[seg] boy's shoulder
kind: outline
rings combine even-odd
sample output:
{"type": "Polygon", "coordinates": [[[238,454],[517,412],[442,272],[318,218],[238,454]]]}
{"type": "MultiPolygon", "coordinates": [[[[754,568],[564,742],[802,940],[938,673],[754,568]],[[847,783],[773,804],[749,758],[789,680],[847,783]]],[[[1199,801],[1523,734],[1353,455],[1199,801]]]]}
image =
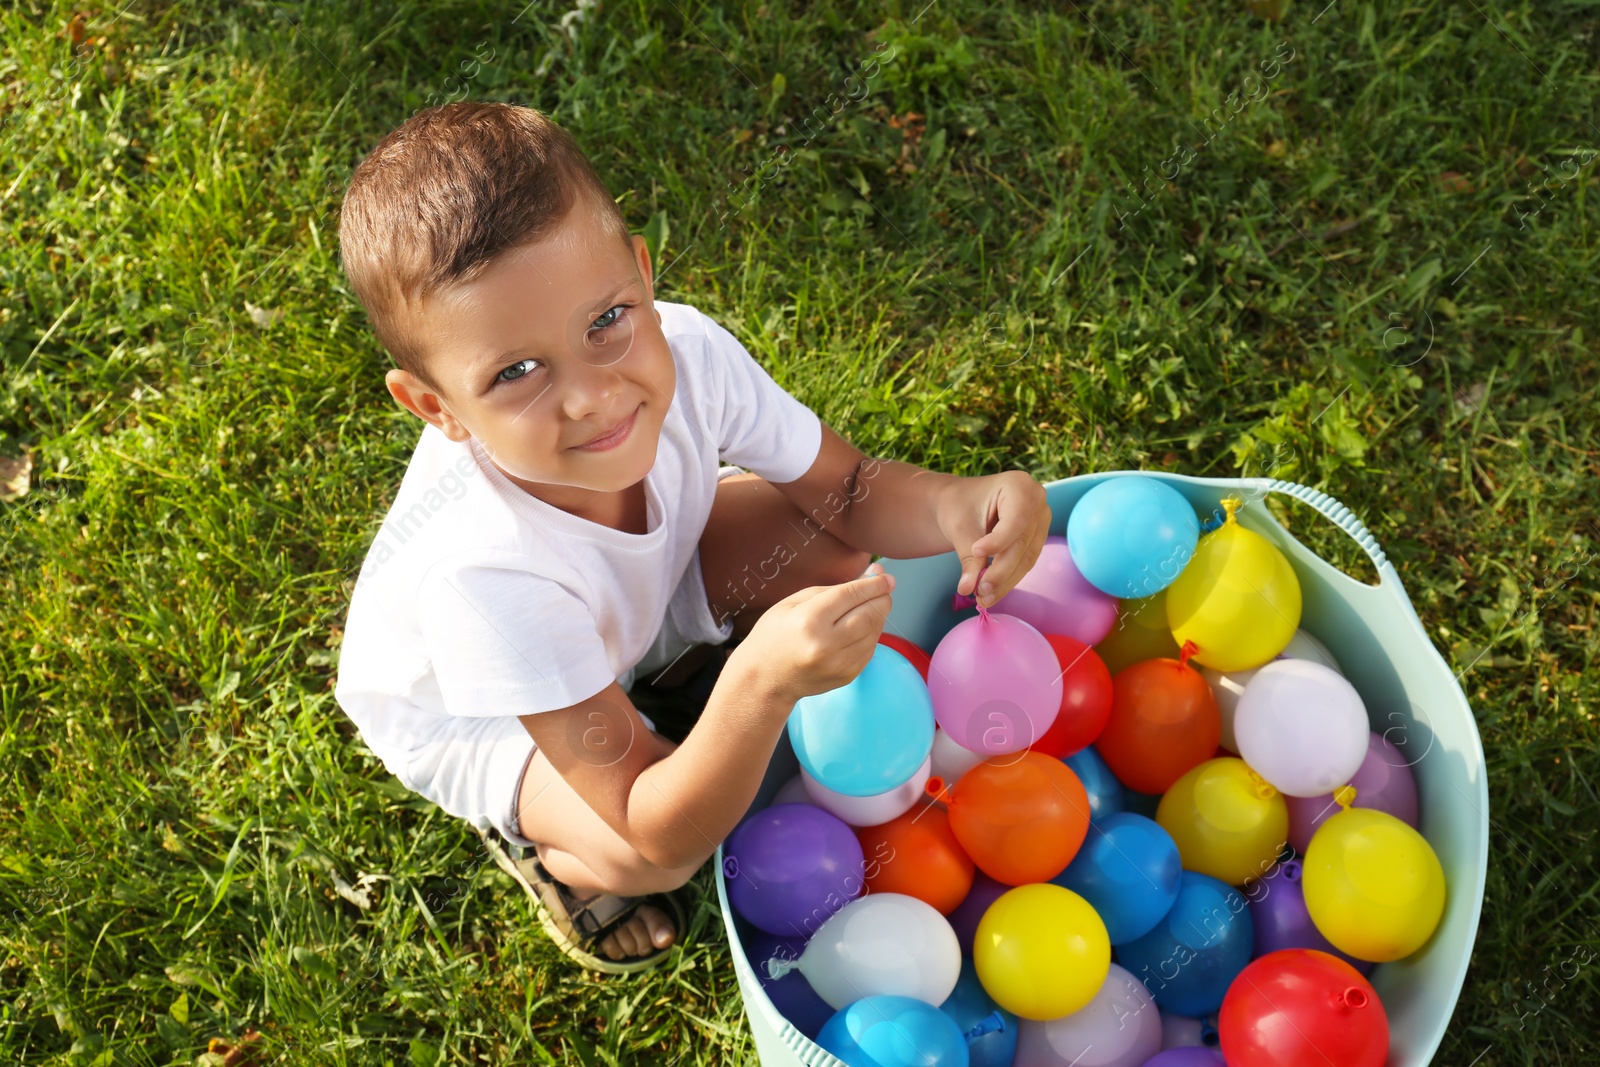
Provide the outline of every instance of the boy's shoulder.
{"type": "Polygon", "coordinates": [[[355,586],[367,586],[415,589],[435,566],[446,561],[539,553],[540,531],[516,518],[515,512],[492,483],[497,473],[474,441],[455,442],[433,425],[426,425],[418,438],[393,501],[369,547],[355,586]]]}
{"type": "Polygon", "coordinates": [[[730,332],[712,317],[693,305],[681,303],[657,300],[654,305],[661,317],[661,331],[675,351],[690,349],[711,349],[739,343],[730,332]]]}

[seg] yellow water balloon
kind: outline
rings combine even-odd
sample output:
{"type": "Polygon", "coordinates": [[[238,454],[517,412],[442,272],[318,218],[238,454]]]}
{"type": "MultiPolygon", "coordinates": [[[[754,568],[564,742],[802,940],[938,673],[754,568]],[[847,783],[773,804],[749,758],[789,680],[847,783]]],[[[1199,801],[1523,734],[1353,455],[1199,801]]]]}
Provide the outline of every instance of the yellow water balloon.
{"type": "Polygon", "coordinates": [[[1105,664],[1109,672],[1114,675],[1134,663],[1157,658],[1178,659],[1180,649],[1169,628],[1165,600],[1167,593],[1163,591],[1146,598],[1118,600],[1117,619],[1110,632],[1093,648],[1105,664]]]}
{"type": "MultiPolygon", "coordinates": [[[[1442,867],[1436,853],[1419,832],[1392,815],[1376,809],[1346,807],[1326,821],[1313,836],[1303,861],[1302,882],[1307,910],[1317,929],[1339,950],[1362,961],[1383,962],[1405,958],[1427,942],[1442,918],[1446,888],[1442,867]]],[[[1348,803],[1348,789],[1339,794],[1342,803],[1348,803]]]]}
{"type": "Polygon", "coordinates": [[[1169,833],[1177,845],[1183,868],[1205,874],[1231,885],[1243,885],[1248,879],[1264,877],[1275,863],[1288,837],[1288,808],[1284,797],[1243,762],[1240,758],[1214,758],[1190,770],[1168,789],[1157,808],[1156,821],[1169,833]]]}
{"type": "Polygon", "coordinates": [[[1022,1018],[1040,1021],[1055,1019],[1077,1011],[1095,997],[1109,973],[1111,954],[1106,926],[1091,904],[1077,893],[1051,883],[1034,883],[1011,889],[992,902],[978,924],[973,945],[974,964],[981,986],[1000,1007],[1022,1018]]]}
{"type": "Polygon", "coordinates": [[[1239,525],[1235,513],[1243,501],[1231,496],[1221,502],[1228,515],[1223,525],[1200,538],[1193,557],[1165,592],[1168,625],[1179,646],[1190,640],[1198,647],[1193,660],[1219,671],[1235,671],[1262,665],[1278,655],[1295,635],[1301,617],[1302,599],[1299,581],[1286,557],[1264,537],[1239,525]]]}

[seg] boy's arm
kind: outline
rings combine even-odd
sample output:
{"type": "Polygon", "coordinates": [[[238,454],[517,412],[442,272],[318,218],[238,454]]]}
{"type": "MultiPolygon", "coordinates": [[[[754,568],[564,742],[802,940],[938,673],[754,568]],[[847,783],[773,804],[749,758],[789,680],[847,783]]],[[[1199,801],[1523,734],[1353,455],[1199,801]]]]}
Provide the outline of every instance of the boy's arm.
{"type": "Polygon", "coordinates": [[[614,682],[594,697],[568,708],[518,717],[561,777],[646,860],[667,869],[701,864],[736,825],[753,799],[796,699],[778,689],[770,672],[749,669],[744,660],[730,656],[695,728],[679,746],[649,731],[623,689],[614,682]]]}
{"type": "Polygon", "coordinates": [[[799,480],[775,485],[815,523],[851,547],[892,558],[919,558],[955,549],[961,559],[962,577],[955,592],[970,595],[983,567],[983,584],[993,588],[979,599],[987,608],[1012,588],[1036,563],[1050,529],[1051,515],[1044,488],[1028,473],[1016,469],[981,477],[961,477],[923,469],[912,464],[866,456],[824,423],[821,448],[811,468],[799,480]]]}

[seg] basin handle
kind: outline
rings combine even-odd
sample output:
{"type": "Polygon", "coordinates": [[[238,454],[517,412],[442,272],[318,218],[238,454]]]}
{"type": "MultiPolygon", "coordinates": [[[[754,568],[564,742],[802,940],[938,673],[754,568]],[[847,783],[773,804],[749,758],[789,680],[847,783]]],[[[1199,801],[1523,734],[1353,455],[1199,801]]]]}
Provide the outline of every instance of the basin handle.
{"type": "Polygon", "coordinates": [[[1371,533],[1354,513],[1335,498],[1323,492],[1301,484],[1277,479],[1266,482],[1269,489],[1292,497],[1310,506],[1334,523],[1356,541],[1369,557],[1381,578],[1388,564],[1387,557],[1371,533]]]}

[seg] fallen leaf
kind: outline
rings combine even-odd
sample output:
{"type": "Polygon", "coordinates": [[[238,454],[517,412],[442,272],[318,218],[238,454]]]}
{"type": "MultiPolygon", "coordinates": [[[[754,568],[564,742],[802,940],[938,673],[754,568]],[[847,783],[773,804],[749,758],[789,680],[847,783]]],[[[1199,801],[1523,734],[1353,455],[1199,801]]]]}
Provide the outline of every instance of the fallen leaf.
{"type": "Polygon", "coordinates": [[[364,874],[359,877],[354,885],[345,882],[336,871],[333,875],[336,891],[339,896],[363,910],[368,910],[378,902],[377,882],[390,880],[389,876],[377,874],[364,874]]]}
{"type": "Polygon", "coordinates": [[[31,485],[31,474],[33,467],[32,453],[25,453],[18,457],[8,457],[0,456],[0,501],[14,500],[27,494],[31,485]]]}
{"type": "Polygon", "coordinates": [[[261,1036],[256,1030],[247,1027],[244,1034],[237,1043],[214,1037],[208,1043],[207,1054],[221,1056],[221,1067],[259,1067],[259,1062],[255,1057],[254,1045],[260,1041],[261,1036]]]}
{"type": "Polygon", "coordinates": [[[256,306],[246,299],[245,308],[252,321],[258,328],[267,329],[276,324],[282,317],[284,313],[281,309],[266,309],[256,306]]]}
{"type": "Polygon", "coordinates": [[[1486,392],[1486,383],[1479,382],[1466,389],[1457,389],[1453,397],[1456,408],[1465,413],[1471,413],[1477,411],[1481,405],[1486,392]]]}
{"type": "Polygon", "coordinates": [[[1438,176],[1437,181],[1449,191],[1458,194],[1469,194],[1475,191],[1470,181],[1462,174],[1452,171],[1447,171],[1438,176]]]}
{"type": "Polygon", "coordinates": [[[1290,0],[1246,0],[1246,6],[1255,15],[1277,23],[1283,18],[1289,6],[1290,0]]]}

